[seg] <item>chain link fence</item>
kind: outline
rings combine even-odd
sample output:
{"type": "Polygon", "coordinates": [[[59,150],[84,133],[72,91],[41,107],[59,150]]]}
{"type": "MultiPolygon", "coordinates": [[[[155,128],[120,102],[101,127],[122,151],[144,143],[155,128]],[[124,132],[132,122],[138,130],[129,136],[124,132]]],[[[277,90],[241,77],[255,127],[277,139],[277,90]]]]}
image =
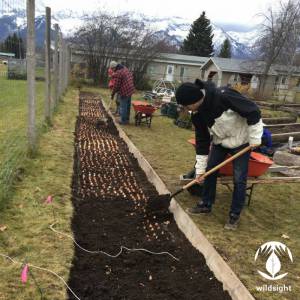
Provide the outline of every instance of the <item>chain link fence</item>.
{"type": "Polygon", "coordinates": [[[36,152],[39,138],[44,129],[52,123],[53,114],[68,85],[70,69],[70,60],[69,47],[63,36],[58,24],[51,24],[51,8],[43,8],[45,12],[36,12],[35,1],[0,0],[0,133],[0,205],[8,197],[14,182],[24,171],[24,161],[36,152]]]}

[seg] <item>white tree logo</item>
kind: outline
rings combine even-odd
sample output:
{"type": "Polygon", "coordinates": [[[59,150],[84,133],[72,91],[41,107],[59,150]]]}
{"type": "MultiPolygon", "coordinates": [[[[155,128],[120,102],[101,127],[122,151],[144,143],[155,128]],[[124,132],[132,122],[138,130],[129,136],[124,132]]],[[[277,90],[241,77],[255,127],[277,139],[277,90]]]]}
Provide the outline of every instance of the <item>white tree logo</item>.
{"type": "Polygon", "coordinates": [[[258,273],[263,277],[269,280],[276,280],[281,279],[287,275],[288,273],[281,274],[276,276],[279,272],[281,268],[281,263],[279,259],[280,255],[281,256],[289,255],[288,256],[291,262],[293,262],[293,259],[292,254],[288,247],[284,244],[280,242],[273,241],[265,243],[259,247],[255,255],[255,261],[256,261],[259,255],[265,256],[269,256],[266,262],[266,269],[270,275],[267,274],[258,270],[258,273]]]}

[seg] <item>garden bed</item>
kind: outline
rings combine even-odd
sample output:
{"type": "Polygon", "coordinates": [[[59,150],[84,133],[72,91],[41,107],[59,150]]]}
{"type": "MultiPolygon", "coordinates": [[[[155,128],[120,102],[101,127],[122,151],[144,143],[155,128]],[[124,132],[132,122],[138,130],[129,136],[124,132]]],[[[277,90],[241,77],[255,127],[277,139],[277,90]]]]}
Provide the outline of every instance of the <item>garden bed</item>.
{"type": "MultiPolygon", "coordinates": [[[[153,254],[143,251],[131,251],[125,250],[116,258],[109,257],[104,254],[95,254],[87,253],[76,246],[70,275],[69,284],[81,299],[230,299],[228,293],[223,291],[222,284],[216,280],[213,274],[206,265],[204,257],[192,246],[178,228],[172,214],[166,209],[168,205],[168,196],[158,194],[154,186],[150,183],[134,157],[129,151],[125,142],[120,138],[117,130],[111,119],[107,116],[99,99],[91,94],[82,93],[80,97],[79,115],[76,126],[75,139],[74,172],[72,185],[74,213],[72,227],[76,241],[84,248],[94,251],[100,250],[116,256],[122,245],[131,249],[143,248],[156,253],[169,252],[164,254],[153,254]],[[100,116],[105,116],[108,120],[108,125],[96,130],[96,122],[100,116]]],[[[71,294],[69,299],[75,299],[71,294]]]]}

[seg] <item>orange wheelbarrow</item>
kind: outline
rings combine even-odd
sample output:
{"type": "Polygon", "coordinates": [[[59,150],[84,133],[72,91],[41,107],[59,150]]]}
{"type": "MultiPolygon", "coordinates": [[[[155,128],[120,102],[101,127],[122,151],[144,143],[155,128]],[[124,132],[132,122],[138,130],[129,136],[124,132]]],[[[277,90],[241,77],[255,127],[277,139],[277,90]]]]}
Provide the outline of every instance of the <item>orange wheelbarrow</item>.
{"type": "Polygon", "coordinates": [[[152,121],[152,116],[156,109],[154,106],[144,101],[132,101],[132,105],[135,112],[135,125],[137,126],[142,124],[140,123],[146,123],[146,124],[150,129],[152,121]]]}

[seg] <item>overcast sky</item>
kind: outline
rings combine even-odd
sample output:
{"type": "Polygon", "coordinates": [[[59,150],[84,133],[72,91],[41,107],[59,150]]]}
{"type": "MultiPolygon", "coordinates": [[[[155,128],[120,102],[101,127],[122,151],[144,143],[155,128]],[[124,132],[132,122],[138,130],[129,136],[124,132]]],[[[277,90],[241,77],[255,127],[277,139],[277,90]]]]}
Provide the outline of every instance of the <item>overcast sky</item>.
{"type": "Polygon", "coordinates": [[[133,11],[147,15],[159,17],[174,16],[179,16],[190,21],[192,21],[199,17],[202,11],[206,11],[207,16],[213,23],[231,23],[242,24],[250,26],[259,23],[259,19],[256,14],[265,12],[269,6],[273,6],[278,4],[279,0],[222,0],[155,0],[146,1],[140,0],[40,0],[46,5],[51,7],[54,13],[59,10],[66,9],[73,10],[80,13],[85,12],[89,12],[97,10],[97,8],[101,8],[111,12],[118,13],[126,11],[133,11]]]}

